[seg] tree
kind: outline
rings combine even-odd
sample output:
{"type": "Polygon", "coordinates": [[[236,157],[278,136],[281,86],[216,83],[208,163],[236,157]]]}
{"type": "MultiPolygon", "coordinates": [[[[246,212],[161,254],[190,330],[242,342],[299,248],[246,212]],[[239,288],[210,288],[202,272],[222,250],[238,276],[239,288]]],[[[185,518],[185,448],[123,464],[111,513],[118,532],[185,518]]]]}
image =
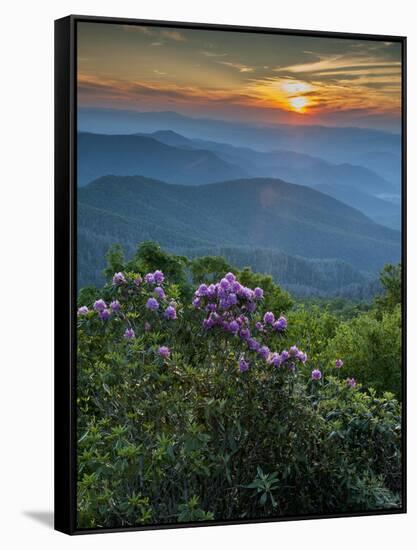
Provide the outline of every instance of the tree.
{"type": "Polygon", "coordinates": [[[288,311],[293,306],[293,300],[289,293],[280,288],[273,280],[271,276],[258,273],[254,273],[250,267],[246,267],[237,273],[239,281],[246,286],[253,288],[260,287],[264,290],[264,305],[265,309],[272,311],[277,314],[288,311]]]}
{"type": "Polygon", "coordinates": [[[189,261],[185,256],[174,255],[163,250],[157,242],[149,241],[143,241],[138,246],[136,252],[131,260],[126,265],[126,270],[142,273],[153,271],[157,269],[162,270],[171,282],[175,284],[183,285],[187,282],[186,271],[189,261]]]}
{"type": "Polygon", "coordinates": [[[204,256],[193,259],[190,264],[190,269],[192,276],[193,284],[208,283],[212,283],[223,277],[227,272],[235,270],[222,256],[204,256]]]}
{"type": "Polygon", "coordinates": [[[385,265],[380,274],[380,281],[384,290],[383,294],[376,297],[375,302],[375,306],[381,317],[382,311],[393,311],[398,304],[401,304],[402,290],[402,269],[401,264],[394,265],[392,264],[385,265]]]}
{"type": "Polygon", "coordinates": [[[108,282],[113,277],[114,273],[118,272],[123,271],[125,263],[124,251],[120,244],[113,244],[109,249],[106,256],[107,267],[102,271],[108,282]]]}

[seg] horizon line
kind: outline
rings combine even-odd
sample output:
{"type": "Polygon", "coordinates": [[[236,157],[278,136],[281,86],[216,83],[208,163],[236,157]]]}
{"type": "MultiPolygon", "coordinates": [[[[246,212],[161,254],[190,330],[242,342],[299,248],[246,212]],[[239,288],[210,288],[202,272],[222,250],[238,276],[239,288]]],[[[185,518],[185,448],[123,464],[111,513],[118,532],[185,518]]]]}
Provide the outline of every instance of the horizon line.
{"type": "Polygon", "coordinates": [[[206,120],[229,124],[236,124],[246,126],[261,128],[266,128],[283,127],[294,128],[298,127],[303,128],[308,127],[312,128],[341,129],[347,130],[347,129],[376,132],[388,134],[396,136],[401,136],[401,128],[397,131],[368,126],[364,127],[351,125],[332,125],[308,123],[291,124],[278,122],[276,123],[271,122],[269,125],[264,122],[254,122],[242,120],[223,119],[206,115],[196,115],[184,114],[180,112],[168,109],[164,110],[153,110],[143,111],[136,109],[132,109],[112,107],[97,106],[81,105],[77,105],[77,115],[80,110],[88,110],[111,111],[140,114],[172,114],[185,119],[198,120],[206,120]]]}

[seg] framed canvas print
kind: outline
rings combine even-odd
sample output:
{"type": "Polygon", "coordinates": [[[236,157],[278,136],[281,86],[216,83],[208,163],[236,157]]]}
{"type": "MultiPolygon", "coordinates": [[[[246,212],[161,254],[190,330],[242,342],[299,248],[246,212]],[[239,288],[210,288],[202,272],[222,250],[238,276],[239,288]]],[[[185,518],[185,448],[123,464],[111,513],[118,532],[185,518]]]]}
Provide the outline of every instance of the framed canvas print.
{"type": "Polygon", "coordinates": [[[405,448],[405,154],[405,38],[94,17],[70,16],[55,22],[56,217],[55,528],[69,534],[379,514],[403,513],[406,509],[405,448]]]}

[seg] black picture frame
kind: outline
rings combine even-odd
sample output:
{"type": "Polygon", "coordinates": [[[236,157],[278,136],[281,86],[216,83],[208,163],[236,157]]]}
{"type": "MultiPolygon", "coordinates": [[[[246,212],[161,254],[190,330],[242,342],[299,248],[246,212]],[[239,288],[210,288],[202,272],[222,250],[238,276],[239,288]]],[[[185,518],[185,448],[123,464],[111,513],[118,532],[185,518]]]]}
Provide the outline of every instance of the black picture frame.
{"type": "Polygon", "coordinates": [[[55,325],[55,379],[54,384],[55,428],[54,432],[55,442],[55,529],[70,535],[80,534],[146,530],[203,526],[275,522],[308,519],[317,519],[407,513],[407,387],[406,364],[407,252],[407,198],[406,194],[407,128],[407,107],[406,36],[394,36],[285,29],[151,20],[70,15],[55,21],[55,325]],[[402,505],[399,509],[370,512],[342,513],[284,517],[153,525],[110,529],[106,528],[78,529],[76,525],[76,481],[77,477],[76,398],[76,273],[77,267],[76,230],[76,170],[77,128],[76,83],[77,65],[76,56],[77,26],[78,22],[99,22],[104,24],[141,25],[180,29],[221,30],[227,32],[242,32],[330,38],[368,40],[378,40],[401,43],[402,53],[402,202],[401,206],[402,258],[402,388],[403,395],[402,412],[402,505]]]}

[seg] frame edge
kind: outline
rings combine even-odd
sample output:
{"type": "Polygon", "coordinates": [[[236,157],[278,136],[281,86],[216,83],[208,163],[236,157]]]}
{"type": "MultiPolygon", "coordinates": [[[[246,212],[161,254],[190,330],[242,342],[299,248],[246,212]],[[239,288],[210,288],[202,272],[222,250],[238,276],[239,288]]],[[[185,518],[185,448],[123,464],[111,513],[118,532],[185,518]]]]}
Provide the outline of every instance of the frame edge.
{"type": "Polygon", "coordinates": [[[54,297],[54,440],[54,529],[70,535],[75,532],[74,503],[74,491],[75,485],[73,456],[74,440],[74,422],[72,410],[75,396],[74,391],[72,362],[73,356],[71,348],[73,319],[72,294],[72,236],[73,228],[71,211],[72,197],[72,125],[73,109],[72,105],[73,41],[73,17],[66,17],[55,21],[54,28],[54,170],[54,260],[55,272],[54,297]]]}

